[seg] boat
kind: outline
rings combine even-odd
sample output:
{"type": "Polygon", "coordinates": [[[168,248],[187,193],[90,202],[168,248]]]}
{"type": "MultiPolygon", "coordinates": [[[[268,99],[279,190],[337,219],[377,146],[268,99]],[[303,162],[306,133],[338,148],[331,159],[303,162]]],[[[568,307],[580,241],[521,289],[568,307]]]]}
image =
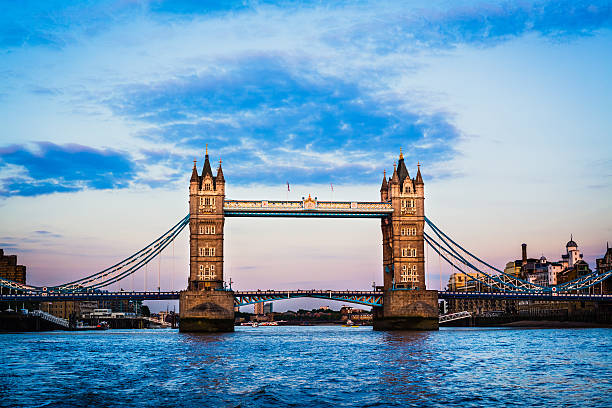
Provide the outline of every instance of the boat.
{"type": "Polygon", "coordinates": [[[342,327],[350,327],[355,328],[360,327],[359,325],[355,324],[352,320],[348,319],[345,324],[342,325],[342,327]]]}
{"type": "Polygon", "coordinates": [[[97,330],[107,330],[109,329],[109,325],[108,322],[104,321],[102,321],[98,323],[96,327],[97,330]]]}

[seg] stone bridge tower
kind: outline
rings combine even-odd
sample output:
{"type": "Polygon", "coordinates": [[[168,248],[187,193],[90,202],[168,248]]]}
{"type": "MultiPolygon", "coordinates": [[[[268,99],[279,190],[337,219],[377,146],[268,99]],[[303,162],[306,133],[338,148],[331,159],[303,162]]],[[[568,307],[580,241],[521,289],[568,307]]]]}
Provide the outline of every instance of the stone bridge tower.
{"type": "Polygon", "coordinates": [[[190,269],[187,290],[180,293],[180,330],[187,332],[204,332],[233,331],[234,325],[233,292],[225,290],[223,277],[224,223],[223,207],[225,196],[225,181],[220,161],[216,176],[213,176],[207,148],[202,173],[198,174],[195,160],[190,181],[189,192],[190,236],[190,269]]]}
{"type": "Polygon", "coordinates": [[[374,328],[381,330],[404,329],[438,329],[438,319],[437,291],[426,291],[424,240],[423,236],[424,222],[424,184],[419,165],[415,179],[410,178],[401,150],[399,159],[392,175],[389,179],[384,175],[381,187],[381,201],[391,203],[394,211],[390,217],[382,219],[381,224],[383,243],[383,286],[385,294],[382,308],[375,308],[374,328]]]}
{"type": "Polygon", "coordinates": [[[223,231],[224,227],[223,204],[225,196],[225,182],[220,161],[216,176],[213,176],[209,159],[207,151],[201,175],[198,175],[195,160],[190,181],[189,208],[190,214],[190,272],[188,286],[189,290],[211,290],[223,288],[223,231]]]}

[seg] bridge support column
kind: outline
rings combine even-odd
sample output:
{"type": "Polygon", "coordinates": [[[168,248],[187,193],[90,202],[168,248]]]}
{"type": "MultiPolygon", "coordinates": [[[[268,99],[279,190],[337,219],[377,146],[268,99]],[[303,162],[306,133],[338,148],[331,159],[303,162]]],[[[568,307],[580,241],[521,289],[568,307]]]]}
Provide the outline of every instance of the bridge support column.
{"type": "Polygon", "coordinates": [[[180,318],[179,331],[184,332],[234,332],[234,291],[224,291],[210,290],[206,291],[194,290],[181,291],[179,304],[180,318]]]}
{"type": "Polygon", "coordinates": [[[383,307],[373,307],[374,318],[373,325],[374,330],[384,331],[393,330],[438,330],[439,326],[438,295],[436,290],[387,290],[384,292],[383,307]]]}

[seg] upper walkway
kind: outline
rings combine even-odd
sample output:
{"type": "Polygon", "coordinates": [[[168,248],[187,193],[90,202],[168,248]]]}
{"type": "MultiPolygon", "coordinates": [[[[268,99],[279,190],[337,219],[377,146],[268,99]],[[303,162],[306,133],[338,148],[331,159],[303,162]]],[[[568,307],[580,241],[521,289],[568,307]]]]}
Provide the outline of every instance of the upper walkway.
{"type": "Polygon", "coordinates": [[[310,197],[301,201],[235,200],[225,200],[223,208],[225,217],[308,217],[341,218],[351,217],[358,218],[382,218],[390,215],[394,212],[391,203],[381,202],[319,201],[310,197]]]}

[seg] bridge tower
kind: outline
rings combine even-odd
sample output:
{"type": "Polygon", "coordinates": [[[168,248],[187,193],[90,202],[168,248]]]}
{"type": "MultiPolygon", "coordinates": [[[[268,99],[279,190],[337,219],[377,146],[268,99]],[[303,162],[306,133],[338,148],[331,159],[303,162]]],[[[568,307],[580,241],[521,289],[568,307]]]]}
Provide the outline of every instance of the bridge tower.
{"type": "Polygon", "coordinates": [[[382,219],[381,224],[383,243],[383,285],[384,295],[383,306],[374,309],[374,328],[378,330],[409,329],[429,330],[438,328],[438,314],[437,291],[426,291],[424,240],[423,236],[424,222],[424,184],[419,165],[415,179],[411,179],[400,150],[399,160],[394,166],[393,175],[388,180],[385,173],[381,187],[381,201],[391,203],[393,208],[392,216],[382,219]]]}
{"type": "Polygon", "coordinates": [[[223,206],[225,195],[225,181],[220,161],[216,176],[213,176],[207,148],[202,173],[198,174],[195,160],[190,181],[189,192],[190,236],[190,270],[187,289],[180,294],[180,330],[187,332],[206,332],[233,331],[234,325],[233,292],[225,290],[223,276],[223,237],[224,221],[223,206]]]}

